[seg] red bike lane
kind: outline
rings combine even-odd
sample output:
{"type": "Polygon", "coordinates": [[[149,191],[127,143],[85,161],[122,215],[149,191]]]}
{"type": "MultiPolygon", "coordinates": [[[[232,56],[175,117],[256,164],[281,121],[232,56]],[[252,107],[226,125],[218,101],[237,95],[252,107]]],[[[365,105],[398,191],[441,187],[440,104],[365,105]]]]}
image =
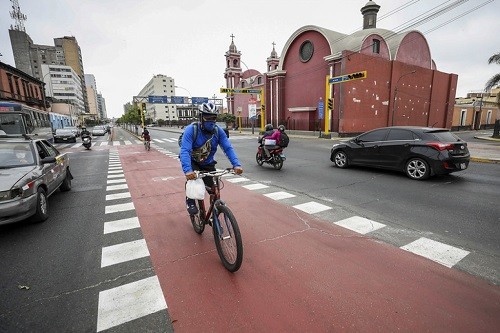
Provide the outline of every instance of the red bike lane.
{"type": "Polygon", "coordinates": [[[242,266],[238,272],[230,273],[223,267],[216,252],[211,229],[207,227],[202,235],[195,234],[187,215],[184,200],[184,178],[178,161],[154,149],[146,153],[141,146],[118,147],[123,169],[155,270],[160,282],[175,331],[181,332],[305,332],[357,331],[368,332],[406,331],[461,332],[491,332],[500,330],[500,288],[468,274],[441,265],[398,248],[355,233],[273,200],[225,180],[221,194],[238,220],[244,243],[244,257],[242,266]]]}

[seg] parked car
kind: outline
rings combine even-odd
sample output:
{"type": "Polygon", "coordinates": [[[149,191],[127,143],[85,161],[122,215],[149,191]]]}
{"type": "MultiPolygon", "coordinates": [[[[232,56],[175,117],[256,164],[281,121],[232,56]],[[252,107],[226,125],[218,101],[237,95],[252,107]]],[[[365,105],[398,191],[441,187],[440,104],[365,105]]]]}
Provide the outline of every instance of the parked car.
{"type": "Polygon", "coordinates": [[[32,217],[35,222],[45,221],[49,216],[49,206],[47,198],[57,190],[70,191],[72,176],[70,170],[69,156],[61,153],[46,140],[25,138],[6,138],[0,136],[0,180],[0,225],[17,222],[32,217]]]}
{"type": "Polygon", "coordinates": [[[56,129],[54,136],[54,141],[55,143],[60,142],[72,142],[76,143],[77,142],[76,135],[70,128],[62,128],[60,129],[56,129]]]}
{"type": "Polygon", "coordinates": [[[105,126],[94,126],[92,130],[92,136],[104,136],[107,132],[107,130],[105,126]]]}
{"type": "Polygon", "coordinates": [[[470,155],[466,143],[447,129],[441,128],[399,126],[380,128],[366,132],[346,142],[334,144],[331,150],[330,160],[339,168],[345,168],[350,165],[357,165],[381,168],[404,172],[410,179],[421,180],[426,179],[433,175],[439,175],[446,174],[467,169],[470,159],[470,155]]]}

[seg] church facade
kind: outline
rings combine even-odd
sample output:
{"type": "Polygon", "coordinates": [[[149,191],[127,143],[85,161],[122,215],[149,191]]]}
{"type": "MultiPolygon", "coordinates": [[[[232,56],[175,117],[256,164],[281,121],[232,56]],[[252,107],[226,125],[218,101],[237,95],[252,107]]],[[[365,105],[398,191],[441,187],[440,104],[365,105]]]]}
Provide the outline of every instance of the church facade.
{"type": "MultiPolygon", "coordinates": [[[[241,53],[237,50],[233,40],[226,54],[226,88],[258,88],[264,90],[264,101],[257,102],[257,115],[265,117],[263,123],[284,124],[288,129],[309,131],[320,130],[327,134],[332,132],[341,135],[351,135],[384,126],[401,125],[429,126],[451,128],[458,75],[439,71],[431,56],[431,51],[424,35],[418,31],[407,31],[398,33],[376,27],[377,15],[380,6],[371,0],[361,10],[363,18],[363,29],[348,35],[313,25],[301,27],[290,36],[279,57],[274,48],[267,60],[267,71],[263,74],[251,69],[241,70],[241,53]],[[349,79],[348,74],[365,73],[361,78],[349,79]]],[[[254,101],[247,94],[227,94],[228,112],[248,118],[248,104],[254,101]]]]}

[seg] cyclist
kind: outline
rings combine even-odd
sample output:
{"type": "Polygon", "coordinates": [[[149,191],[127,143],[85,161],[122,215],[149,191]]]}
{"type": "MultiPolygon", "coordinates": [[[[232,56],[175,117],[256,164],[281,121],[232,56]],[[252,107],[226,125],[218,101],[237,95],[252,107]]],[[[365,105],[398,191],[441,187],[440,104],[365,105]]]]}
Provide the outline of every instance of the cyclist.
{"type": "MultiPolygon", "coordinates": [[[[205,171],[216,171],[215,164],[217,163],[214,158],[217,150],[217,146],[220,145],[231,163],[236,174],[241,174],[243,170],[235,152],[223,129],[215,125],[218,112],[217,107],[212,102],[204,103],[199,106],[199,122],[192,123],[185,128],[181,143],[180,152],[180,159],[183,171],[187,180],[193,180],[197,178],[194,170],[205,171]],[[195,139],[195,133],[194,126],[198,126],[195,139]]],[[[187,210],[190,215],[194,215],[198,213],[198,209],[195,204],[195,200],[186,197],[187,210]]],[[[211,188],[213,184],[213,177],[204,177],[203,180],[206,186],[211,188]]]]}
{"type": "Polygon", "coordinates": [[[142,131],[141,138],[142,138],[144,139],[144,143],[146,146],[146,142],[151,141],[151,137],[149,132],[147,128],[146,127],[145,125],[143,128],[143,133],[142,131]]]}

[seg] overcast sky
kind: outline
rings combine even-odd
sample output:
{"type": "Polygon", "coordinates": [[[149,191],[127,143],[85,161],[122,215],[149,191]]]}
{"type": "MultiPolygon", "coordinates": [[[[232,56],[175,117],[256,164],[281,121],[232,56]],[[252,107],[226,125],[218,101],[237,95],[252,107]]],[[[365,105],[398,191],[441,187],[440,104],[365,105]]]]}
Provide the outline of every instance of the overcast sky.
{"type": "MultiPolygon", "coordinates": [[[[211,97],[215,94],[222,99],[225,95],[218,92],[224,86],[225,54],[231,42],[230,34],[234,34],[235,45],[242,54],[242,61],[249,67],[262,72],[266,71],[266,58],[270,56],[273,41],[279,56],[290,35],[305,25],[314,25],[343,33],[350,34],[362,28],[362,17],[360,10],[369,0],[256,0],[250,1],[226,0],[19,0],[21,10],[27,17],[25,28],[35,44],[54,45],[53,37],[75,36],[82,51],[85,74],[95,74],[98,90],[106,100],[108,116],[120,117],[123,112],[123,104],[131,101],[155,74],[163,74],[173,77],[177,85],[188,90],[177,89],[176,96],[211,97]]],[[[486,63],[490,56],[500,51],[500,0],[447,1],[443,0],[375,0],[380,7],[377,27],[399,32],[411,20],[420,18],[441,4],[447,5],[457,2],[463,4],[426,23],[412,28],[423,32],[430,46],[431,54],[439,71],[459,74],[457,97],[465,96],[468,91],[481,91],[489,78],[500,71],[500,65],[486,63]],[[484,3],[482,8],[471,11],[484,3]]],[[[14,20],[10,18],[11,0],[0,0],[0,60],[15,67],[8,31],[14,20]]]]}

